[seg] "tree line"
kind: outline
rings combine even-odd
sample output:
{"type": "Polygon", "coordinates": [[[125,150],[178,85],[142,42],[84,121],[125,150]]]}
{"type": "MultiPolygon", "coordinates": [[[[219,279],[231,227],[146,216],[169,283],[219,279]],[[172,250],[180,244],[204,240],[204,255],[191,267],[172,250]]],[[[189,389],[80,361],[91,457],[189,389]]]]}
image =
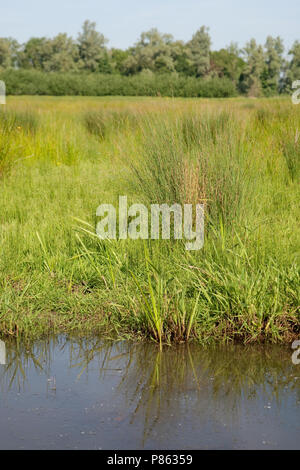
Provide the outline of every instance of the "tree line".
{"type": "Polygon", "coordinates": [[[86,20],[76,40],[63,32],[52,38],[40,37],[33,37],[23,44],[19,44],[14,38],[0,38],[0,71],[15,70],[35,70],[41,72],[74,73],[83,72],[132,77],[139,74],[145,78],[160,74],[167,74],[173,77],[191,77],[209,80],[225,79],[233,84],[238,92],[253,96],[270,96],[291,90],[292,82],[300,78],[300,42],[296,40],[290,50],[285,51],[283,40],[279,37],[268,36],[264,45],[259,44],[253,38],[241,50],[236,43],[231,43],[228,47],[215,51],[211,50],[211,40],[208,28],[203,26],[186,42],[175,40],[171,34],[162,34],[156,28],[142,33],[135,45],[125,50],[107,47],[107,39],[97,30],[94,22],[86,20]]]}

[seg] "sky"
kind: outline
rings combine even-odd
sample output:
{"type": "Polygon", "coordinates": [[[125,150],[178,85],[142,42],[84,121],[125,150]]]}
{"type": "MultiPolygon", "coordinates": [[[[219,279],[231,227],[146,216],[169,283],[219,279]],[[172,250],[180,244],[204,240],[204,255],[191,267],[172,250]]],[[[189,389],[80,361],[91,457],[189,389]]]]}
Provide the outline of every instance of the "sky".
{"type": "Polygon", "coordinates": [[[171,33],[176,39],[189,40],[194,32],[202,25],[209,26],[212,42],[212,48],[216,50],[229,45],[231,41],[237,42],[241,48],[252,36],[260,43],[264,43],[267,36],[281,36],[288,49],[296,39],[300,39],[300,0],[142,0],[9,0],[0,0],[0,37],[13,37],[20,42],[24,42],[34,36],[43,36],[52,37],[61,32],[65,32],[76,38],[84,20],[88,19],[97,23],[97,29],[105,35],[109,40],[108,46],[126,49],[137,41],[141,32],[155,27],[164,33],[171,33]]]}

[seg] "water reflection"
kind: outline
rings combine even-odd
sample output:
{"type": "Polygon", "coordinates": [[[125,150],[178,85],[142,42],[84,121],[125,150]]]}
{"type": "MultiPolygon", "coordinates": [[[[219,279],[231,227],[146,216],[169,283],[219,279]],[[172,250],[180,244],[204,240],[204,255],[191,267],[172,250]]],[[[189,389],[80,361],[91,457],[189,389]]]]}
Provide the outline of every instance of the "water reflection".
{"type": "MultiPolygon", "coordinates": [[[[278,410],[292,399],[293,411],[299,412],[300,394],[300,368],[292,364],[290,348],[269,346],[255,347],[234,346],[210,349],[199,348],[195,345],[166,348],[162,353],[154,344],[107,343],[98,338],[85,339],[57,337],[30,345],[13,342],[6,345],[6,365],[0,366],[0,381],[1,393],[8,395],[12,389],[24,394],[35,376],[43,377],[47,383],[47,395],[55,395],[55,400],[60,400],[65,394],[66,381],[55,377],[63,370],[72,372],[69,386],[76,389],[76,383],[84,383],[87,403],[86,412],[97,430],[105,415],[111,413],[113,422],[119,426],[119,433],[123,424],[134,430],[139,441],[135,447],[146,447],[151,442],[168,442],[171,448],[174,439],[183,442],[186,429],[207,429],[213,436],[213,426],[221,434],[221,426],[229,426],[231,430],[241,425],[241,416],[257,416],[258,421],[269,408],[278,410]],[[103,404],[103,386],[112,388],[107,402],[103,404]],[[92,403],[88,400],[89,385],[93,394],[99,393],[92,403]],[[170,434],[172,430],[177,433],[173,440],[170,434]]],[[[197,446],[197,441],[189,435],[187,444],[197,446]]],[[[202,442],[210,445],[201,434],[202,442]]]]}

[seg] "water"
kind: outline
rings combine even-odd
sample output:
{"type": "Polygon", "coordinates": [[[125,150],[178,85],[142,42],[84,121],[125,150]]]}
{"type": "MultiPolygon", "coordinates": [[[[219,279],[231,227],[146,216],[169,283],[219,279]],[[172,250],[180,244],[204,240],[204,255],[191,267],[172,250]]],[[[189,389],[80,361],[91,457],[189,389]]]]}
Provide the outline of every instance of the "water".
{"type": "Polygon", "coordinates": [[[0,449],[255,449],[300,448],[300,365],[294,365],[291,359],[292,349],[285,347],[226,347],[211,349],[203,349],[196,346],[167,348],[161,353],[153,344],[106,343],[96,338],[86,340],[59,337],[29,346],[14,343],[6,344],[6,365],[0,365],[0,449]]]}

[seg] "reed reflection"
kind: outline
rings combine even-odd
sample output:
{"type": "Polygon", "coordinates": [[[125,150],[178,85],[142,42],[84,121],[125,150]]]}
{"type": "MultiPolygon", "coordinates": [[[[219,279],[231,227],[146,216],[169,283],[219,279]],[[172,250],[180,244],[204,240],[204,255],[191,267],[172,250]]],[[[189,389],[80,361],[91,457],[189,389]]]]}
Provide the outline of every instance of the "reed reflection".
{"type": "Polygon", "coordinates": [[[296,400],[300,401],[300,387],[299,370],[292,362],[289,348],[272,346],[250,347],[235,346],[206,349],[194,345],[166,348],[161,352],[157,346],[150,343],[134,344],[125,342],[113,343],[104,342],[99,338],[72,338],[56,337],[30,345],[15,342],[7,344],[7,362],[0,370],[0,385],[3,392],[15,387],[20,391],[26,388],[29,374],[34,372],[44,375],[48,381],[55,368],[62,367],[76,371],[76,381],[87,380],[97,373],[100,391],[102,382],[109,380],[112,374],[118,379],[114,392],[120,399],[129,423],[143,422],[143,441],[145,442],[150,433],[167,418],[175,423],[178,415],[183,416],[191,411],[201,419],[208,417],[217,419],[220,414],[231,420],[238,419],[241,406],[262,396],[266,402],[272,400],[279,406],[287,393],[294,393],[296,400]],[[55,362],[58,354],[62,355],[63,362],[55,362]]]}

